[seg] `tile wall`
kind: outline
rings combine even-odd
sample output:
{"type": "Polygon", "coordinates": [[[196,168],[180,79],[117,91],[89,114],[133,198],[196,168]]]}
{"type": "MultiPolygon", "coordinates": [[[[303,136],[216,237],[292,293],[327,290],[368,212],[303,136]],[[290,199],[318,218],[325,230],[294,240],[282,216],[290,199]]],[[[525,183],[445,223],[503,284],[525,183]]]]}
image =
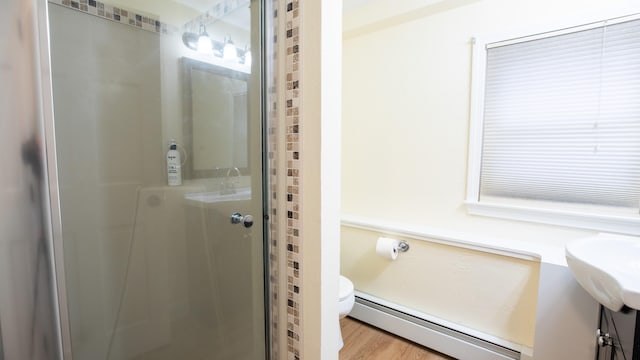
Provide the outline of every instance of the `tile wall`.
{"type": "Polygon", "coordinates": [[[265,30],[267,40],[266,44],[267,64],[267,101],[268,121],[267,125],[268,133],[267,145],[268,157],[269,207],[270,211],[269,218],[269,281],[270,317],[271,359],[279,359],[280,350],[279,343],[279,316],[280,312],[279,289],[279,256],[280,248],[279,244],[280,236],[280,218],[278,214],[278,187],[279,163],[278,159],[279,149],[279,119],[278,102],[279,94],[277,85],[279,64],[278,52],[279,48],[278,43],[279,25],[278,10],[280,0],[273,0],[268,2],[266,12],[271,18],[271,22],[265,30]]]}
{"type": "Polygon", "coordinates": [[[167,25],[162,23],[154,16],[137,11],[114,6],[95,0],[49,0],[49,2],[67,7],[124,24],[132,26],[148,31],[159,33],[167,31],[167,25]]]}
{"type": "Polygon", "coordinates": [[[300,55],[299,27],[300,23],[299,0],[274,0],[268,10],[273,16],[272,33],[268,33],[275,50],[269,53],[272,64],[271,69],[279,69],[280,56],[284,55],[284,80],[279,82],[277,70],[269,77],[269,140],[268,149],[271,210],[270,221],[270,253],[271,271],[270,276],[272,336],[272,359],[280,359],[277,336],[279,327],[278,320],[281,307],[280,298],[286,294],[286,312],[287,340],[286,359],[296,360],[301,358],[302,321],[301,316],[302,307],[301,260],[301,213],[302,207],[301,200],[302,182],[300,176],[301,171],[300,100],[301,91],[299,75],[300,55]],[[286,257],[286,293],[278,288],[280,243],[285,235],[286,257]],[[285,54],[278,53],[280,38],[284,38],[285,54]],[[279,208],[280,196],[286,196],[284,209],[279,208]],[[284,92],[284,103],[278,104],[279,90],[284,92]],[[280,217],[286,215],[284,230],[280,229],[280,217]],[[280,152],[284,152],[285,164],[278,164],[280,152]],[[284,182],[285,193],[280,193],[280,182],[284,182]],[[287,89],[278,89],[279,84],[285,85],[287,89]],[[284,139],[279,139],[279,134],[284,134],[284,139]]]}
{"type": "Polygon", "coordinates": [[[294,360],[300,359],[302,332],[302,322],[301,315],[302,307],[301,260],[302,237],[300,237],[302,224],[301,217],[302,206],[301,201],[302,186],[301,171],[301,143],[302,139],[300,135],[300,99],[301,89],[299,68],[300,64],[300,40],[299,35],[300,21],[299,0],[286,0],[286,66],[285,120],[286,128],[286,197],[287,224],[286,231],[287,263],[286,267],[287,285],[287,358],[294,360]]]}

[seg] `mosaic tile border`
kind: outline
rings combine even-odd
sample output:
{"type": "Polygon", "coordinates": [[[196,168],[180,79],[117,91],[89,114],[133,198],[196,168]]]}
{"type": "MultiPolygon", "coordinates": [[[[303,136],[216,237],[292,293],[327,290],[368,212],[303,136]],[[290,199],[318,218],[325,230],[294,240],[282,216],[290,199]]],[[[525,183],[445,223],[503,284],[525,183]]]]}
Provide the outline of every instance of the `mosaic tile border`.
{"type": "MultiPolygon", "coordinates": [[[[178,31],[180,27],[173,25],[161,22],[158,16],[147,14],[138,10],[111,5],[107,3],[95,0],[47,0],[51,3],[59,5],[75,10],[148,31],[163,34],[170,34],[178,31]]],[[[222,0],[202,14],[186,23],[181,27],[183,31],[198,32],[200,24],[209,25],[214,22],[221,19],[241,7],[250,5],[250,0],[222,0]]]]}
{"type": "Polygon", "coordinates": [[[96,16],[151,32],[158,33],[167,33],[169,27],[161,22],[156,16],[145,14],[135,10],[110,5],[100,1],[92,0],[49,0],[49,3],[60,5],[68,8],[96,16]]]}
{"type": "Polygon", "coordinates": [[[215,21],[223,18],[237,9],[244,6],[248,7],[250,4],[250,0],[223,0],[210,8],[202,14],[187,23],[183,26],[184,30],[194,32],[198,32],[200,24],[204,24],[208,26],[215,21]]]}
{"type": "Polygon", "coordinates": [[[301,94],[300,71],[300,0],[286,0],[286,16],[285,20],[286,42],[286,91],[285,95],[286,157],[286,204],[287,216],[286,235],[287,257],[286,261],[287,293],[287,358],[291,360],[299,360],[301,356],[301,341],[303,333],[302,310],[301,252],[303,240],[301,236],[302,226],[301,216],[302,212],[302,205],[300,197],[303,185],[301,177],[301,138],[300,99],[301,94]]]}
{"type": "Polygon", "coordinates": [[[270,336],[271,346],[270,351],[271,359],[279,359],[280,350],[279,343],[279,320],[280,312],[279,293],[280,289],[279,282],[279,255],[280,249],[279,242],[280,238],[278,208],[278,169],[279,164],[278,159],[279,149],[278,145],[280,140],[278,134],[279,124],[278,100],[279,92],[277,87],[279,66],[278,57],[278,36],[279,30],[278,5],[280,0],[269,1],[265,10],[270,18],[267,24],[266,34],[267,38],[266,44],[267,62],[267,90],[267,140],[269,195],[269,207],[270,211],[269,218],[269,280],[270,320],[270,336]]]}
{"type": "Polygon", "coordinates": [[[280,359],[279,339],[279,315],[282,310],[279,299],[285,295],[278,287],[279,278],[280,251],[284,250],[286,254],[286,332],[287,339],[286,360],[301,360],[303,331],[302,314],[301,250],[302,212],[301,196],[302,191],[301,166],[301,135],[300,102],[301,94],[300,71],[300,0],[272,0],[272,8],[267,9],[273,14],[272,38],[273,52],[268,54],[273,63],[270,69],[268,89],[269,120],[268,129],[268,145],[270,208],[270,284],[272,347],[272,359],[280,359]],[[285,60],[284,89],[279,89],[279,58],[283,55],[285,60]],[[286,210],[285,241],[286,249],[281,249],[280,217],[286,210]],[[284,209],[279,209],[279,189],[283,181],[285,186],[286,196],[284,209]],[[286,54],[279,53],[279,37],[285,38],[286,54]],[[284,150],[285,163],[282,167],[277,160],[284,150]],[[278,95],[284,90],[284,104],[278,103],[278,95]],[[284,139],[279,138],[280,126],[284,126],[284,139]],[[279,11],[286,14],[283,20],[279,15],[279,11]],[[284,114],[284,125],[279,121],[284,114]],[[284,23],[284,31],[279,30],[284,23]],[[284,175],[278,172],[284,169],[284,175]],[[284,149],[279,148],[284,145],[284,149]]]}

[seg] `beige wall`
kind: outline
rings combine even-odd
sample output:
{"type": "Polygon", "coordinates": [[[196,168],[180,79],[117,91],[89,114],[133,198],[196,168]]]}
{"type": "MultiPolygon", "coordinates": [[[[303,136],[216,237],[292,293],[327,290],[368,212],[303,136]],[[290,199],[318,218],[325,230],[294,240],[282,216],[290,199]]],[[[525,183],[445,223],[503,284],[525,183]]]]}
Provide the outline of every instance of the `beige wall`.
{"type": "Polygon", "coordinates": [[[344,226],[342,230],[342,246],[341,271],[355,283],[358,290],[402,306],[520,345],[533,347],[536,302],[538,283],[539,261],[527,260],[396,236],[392,237],[401,240],[406,240],[410,245],[410,251],[403,253],[393,262],[376,255],[376,239],[385,234],[344,226]]]}
{"type": "MultiPolygon", "coordinates": [[[[467,239],[493,239],[504,243],[515,242],[548,247],[560,258],[565,242],[591,233],[580,230],[467,215],[465,205],[469,126],[469,108],[472,37],[504,35],[505,39],[604,19],[640,11],[637,2],[628,0],[601,1],[555,0],[528,1],[500,0],[435,1],[424,0],[421,7],[414,1],[407,5],[410,12],[382,15],[386,0],[378,0],[345,16],[343,62],[343,118],[342,213],[413,226],[425,227],[444,233],[463,233],[467,239]]],[[[463,255],[457,250],[422,244],[416,250],[424,261],[399,261],[384,267],[370,250],[374,236],[369,233],[342,227],[342,272],[354,278],[356,288],[386,299],[391,299],[496,336],[528,346],[532,344],[533,324],[529,315],[535,308],[533,287],[537,282],[536,265],[480,253],[465,253],[463,264],[479,278],[457,278],[448,261],[436,266],[428,260],[439,254],[451,262],[463,255]],[[514,306],[511,313],[501,308],[503,303],[487,301],[484,308],[448,306],[444,297],[482,298],[495,283],[486,281],[497,269],[504,272],[513,267],[513,271],[494,295],[514,306]],[[402,273],[409,278],[407,287],[430,286],[420,292],[399,289],[394,279],[402,273]],[[442,277],[438,283],[423,279],[423,275],[435,271],[442,277]],[[380,273],[379,277],[365,279],[364,274],[380,273]],[[501,316],[499,320],[486,318],[487,314],[501,316]],[[427,296],[428,292],[442,295],[427,296]]]]}

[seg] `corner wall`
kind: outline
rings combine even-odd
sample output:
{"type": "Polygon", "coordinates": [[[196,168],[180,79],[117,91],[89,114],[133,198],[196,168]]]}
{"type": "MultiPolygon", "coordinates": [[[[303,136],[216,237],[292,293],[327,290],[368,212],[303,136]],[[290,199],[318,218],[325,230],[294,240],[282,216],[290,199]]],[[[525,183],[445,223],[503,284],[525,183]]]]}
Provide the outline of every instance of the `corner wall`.
{"type": "Polygon", "coordinates": [[[341,3],[324,1],[276,0],[276,59],[277,66],[275,88],[271,99],[278,98],[270,115],[278,120],[269,125],[270,136],[269,157],[271,184],[270,190],[273,203],[271,224],[272,256],[277,255],[279,286],[274,304],[277,308],[277,358],[282,359],[318,359],[329,360],[338,358],[338,314],[337,310],[338,286],[340,211],[340,168],[341,70],[342,30],[335,20],[341,18],[341,3]]]}

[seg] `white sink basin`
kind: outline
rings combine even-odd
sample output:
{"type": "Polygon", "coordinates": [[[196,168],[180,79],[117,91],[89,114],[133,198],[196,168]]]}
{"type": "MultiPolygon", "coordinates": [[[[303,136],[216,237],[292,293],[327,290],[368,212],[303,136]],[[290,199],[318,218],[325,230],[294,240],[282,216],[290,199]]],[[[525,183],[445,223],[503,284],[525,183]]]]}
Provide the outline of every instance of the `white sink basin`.
{"type": "Polygon", "coordinates": [[[185,200],[200,203],[207,203],[205,204],[213,203],[230,201],[234,201],[251,200],[251,188],[240,188],[231,193],[226,193],[219,191],[204,192],[192,193],[188,193],[184,195],[185,200]]]}
{"type": "Polygon", "coordinates": [[[598,234],[598,235],[573,241],[567,244],[565,254],[568,265],[574,276],[580,285],[601,304],[614,311],[619,311],[625,305],[634,309],[640,309],[640,238],[636,237],[610,234],[598,234]]]}

